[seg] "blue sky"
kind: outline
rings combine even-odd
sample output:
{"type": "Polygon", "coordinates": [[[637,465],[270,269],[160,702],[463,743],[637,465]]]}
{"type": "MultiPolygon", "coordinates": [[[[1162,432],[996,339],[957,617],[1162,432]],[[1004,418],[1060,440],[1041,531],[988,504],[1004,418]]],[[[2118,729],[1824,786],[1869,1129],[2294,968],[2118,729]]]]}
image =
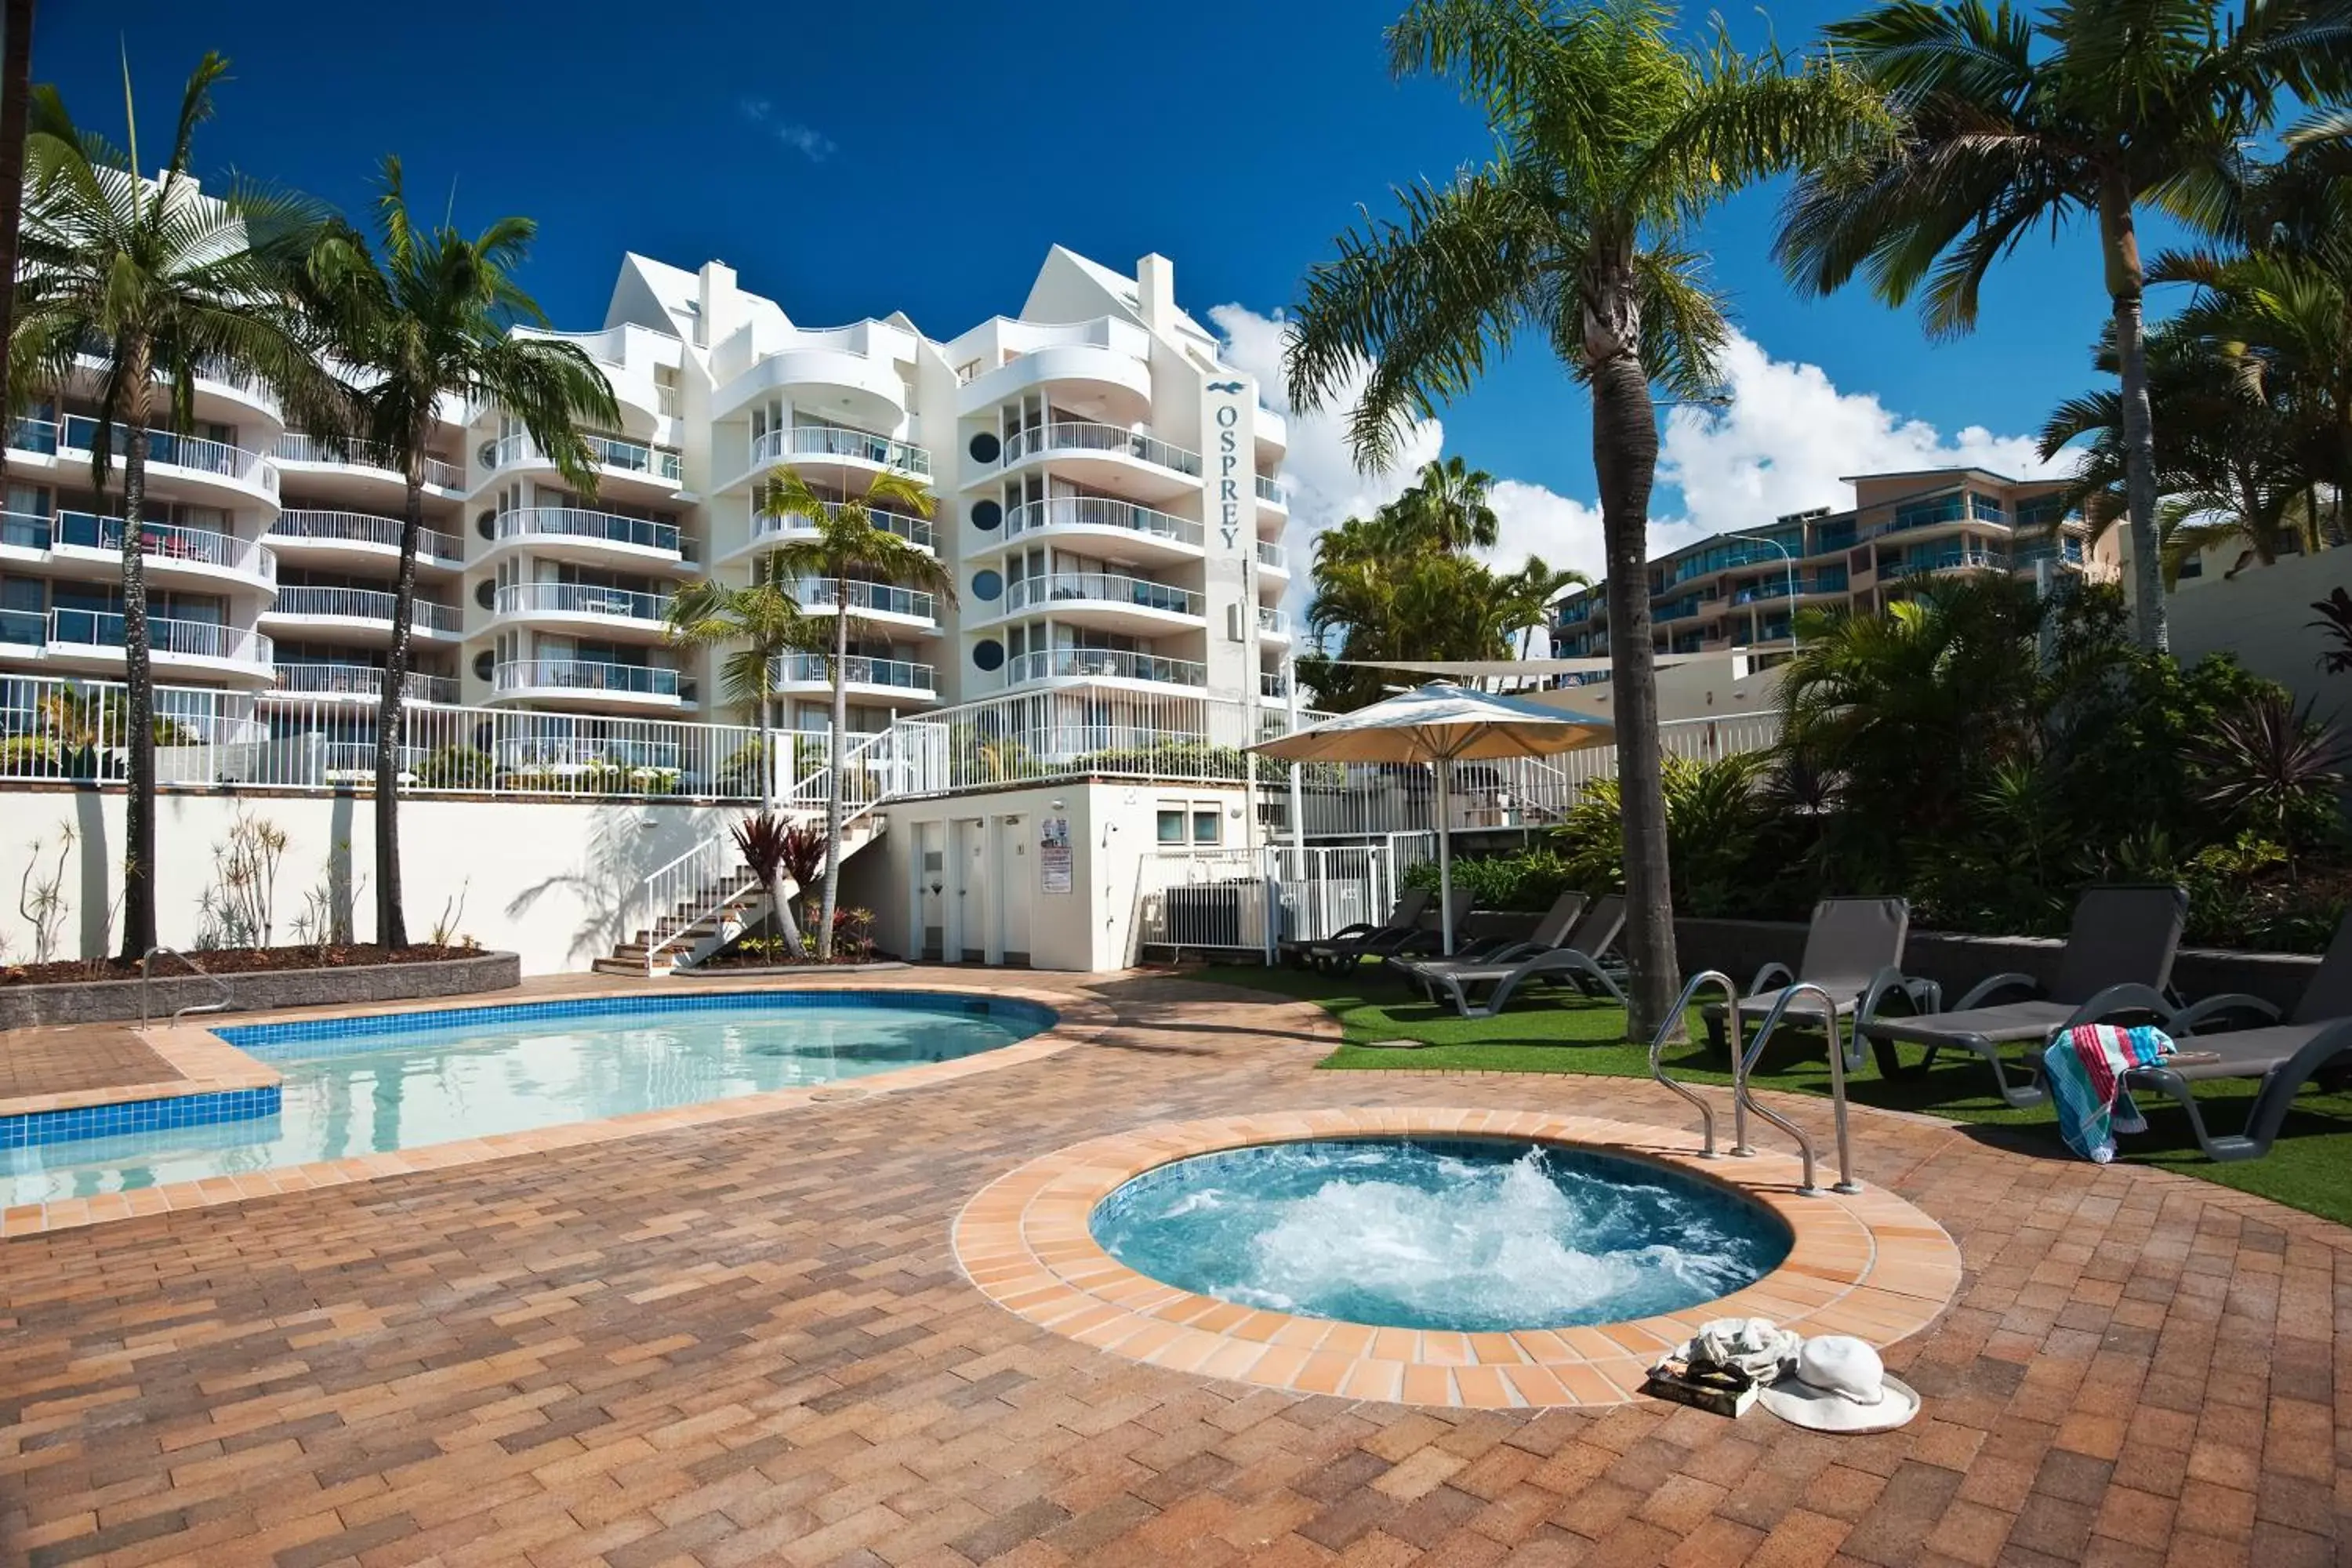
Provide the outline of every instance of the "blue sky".
{"type": "MultiPolygon", "coordinates": [[[[120,47],[128,37],[146,146],[160,145],[186,71],[207,47],[233,59],[197,163],[284,181],[356,213],[383,153],[404,157],[416,205],[437,210],[451,193],[462,225],[520,211],[543,226],[529,281],[559,326],[600,324],[620,251],[631,247],[689,268],[717,255],[803,322],[826,324],[899,309],[940,337],[1018,304],[1047,245],[1057,241],[1118,266],[1155,248],[1176,259],[1180,300],[1197,313],[1228,301],[1267,314],[1294,299],[1299,276],[1365,202],[1383,211],[1391,184],[1445,173],[1485,149],[1480,122],[1434,85],[1391,81],[1380,41],[1397,0],[1191,0],[1183,6],[1035,0],[1013,9],[937,5],[756,8],[709,4],[476,5],[404,28],[377,8],[242,0],[236,5],[45,6],[36,37],[36,78],[58,82],[79,118],[121,137],[120,47]]],[[[1859,292],[1821,302],[1797,300],[1768,260],[1775,193],[1748,195],[1714,218],[1704,236],[1741,326],[1771,359],[1820,366],[1819,397],[1876,398],[1884,415],[1955,432],[2030,433],[2054,401],[2088,384],[2087,349],[2105,310],[2089,236],[2032,245],[1997,276],[1977,335],[1942,345],[1859,292]]],[[[1444,417],[1444,447],[1501,475],[1574,499],[1592,493],[1584,399],[1550,362],[1529,352],[1444,417]]],[[[1750,452],[1746,485],[1766,505],[1821,504],[1820,474],[1852,471],[1825,451],[1773,483],[1769,458],[1750,452]]],[[[1769,25],[1793,45],[1843,8],[1808,2],[1773,6],[1769,25]]],[[[1680,448],[1684,467],[1730,458],[1693,436],[1680,448]]],[[[1792,438],[1785,425],[1751,431],[1748,447],[1792,438]]],[[[1743,12],[1738,30],[1759,39],[1764,21],[1743,12]]],[[[1686,508],[1670,488],[1658,515],[1686,508]]]]}

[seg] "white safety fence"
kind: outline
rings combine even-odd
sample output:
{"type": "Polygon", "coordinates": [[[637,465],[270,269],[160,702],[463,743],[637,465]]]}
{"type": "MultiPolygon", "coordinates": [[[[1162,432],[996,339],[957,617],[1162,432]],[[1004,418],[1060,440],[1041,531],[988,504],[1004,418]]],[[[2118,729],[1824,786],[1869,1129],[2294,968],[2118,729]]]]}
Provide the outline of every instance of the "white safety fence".
{"type": "Polygon", "coordinates": [[[1136,942],[1143,956],[1170,956],[1188,952],[1270,957],[1285,943],[1321,940],[1348,926],[1381,921],[1394,900],[1397,875],[1387,844],[1154,851],[1141,858],[1137,891],[1136,942]]]}

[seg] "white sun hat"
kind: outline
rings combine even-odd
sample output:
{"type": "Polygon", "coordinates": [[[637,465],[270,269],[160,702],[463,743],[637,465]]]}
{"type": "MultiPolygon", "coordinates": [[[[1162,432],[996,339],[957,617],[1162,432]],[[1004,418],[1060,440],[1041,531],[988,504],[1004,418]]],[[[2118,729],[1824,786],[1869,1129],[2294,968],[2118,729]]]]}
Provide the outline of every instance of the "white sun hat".
{"type": "Polygon", "coordinates": [[[1774,1415],[1795,1425],[1829,1433],[1869,1433],[1895,1429],[1908,1423],[1920,1410],[1920,1398],[1909,1386],[1885,1373],[1879,1353],[1861,1339],[1842,1335],[1822,1335],[1807,1340],[1798,1352],[1793,1371],[1761,1391],[1761,1401],[1774,1415]]]}

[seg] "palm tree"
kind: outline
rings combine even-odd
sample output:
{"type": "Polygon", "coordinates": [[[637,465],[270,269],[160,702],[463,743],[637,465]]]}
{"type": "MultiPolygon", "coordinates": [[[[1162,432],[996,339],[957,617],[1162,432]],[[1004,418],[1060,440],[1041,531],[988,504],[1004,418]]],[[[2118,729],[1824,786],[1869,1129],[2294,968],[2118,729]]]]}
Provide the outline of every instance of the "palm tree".
{"type": "Polygon", "coordinates": [[[1499,522],[1488,500],[1494,479],[1486,471],[1470,469],[1461,456],[1425,463],[1415,483],[1393,502],[1396,513],[1433,547],[1449,551],[1494,548],[1498,537],[1499,522]]]}
{"type": "MultiPolygon", "coordinates": [[[[18,275],[19,246],[30,89],[30,63],[35,0],[6,0],[0,14],[0,279],[14,280],[18,275]]],[[[14,321],[15,290],[0,287],[0,416],[13,416],[15,388],[7,375],[8,350],[14,321]]],[[[0,440],[0,487],[5,487],[6,443],[0,440]]]]}
{"type": "Polygon", "coordinates": [[[398,752],[409,664],[427,447],[446,398],[495,404],[517,418],[570,485],[593,497],[597,480],[593,454],[579,427],[583,421],[612,426],[620,417],[611,386],[590,357],[572,343],[514,334],[516,324],[545,325],[545,316],[515,280],[537,230],[532,219],[502,217],[469,239],[450,225],[420,231],[406,207],[400,161],[387,157],[376,205],[376,247],[348,226],[335,225],[313,247],[304,274],[305,292],[334,357],[354,371],[350,417],[320,436],[331,451],[348,433],[390,453],[404,473],[405,499],[390,648],[382,684],[375,731],[375,870],[378,941],[390,948],[407,945],[398,835],[398,752]]]}
{"type": "Polygon", "coordinates": [[[142,178],[134,118],[127,152],[76,127],[53,88],[36,89],[30,110],[17,316],[11,343],[11,386],[55,393],[90,383],[76,362],[86,346],[103,345],[109,367],[94,379],[98,416],[91,441],[93,484],[103,494],[122,444],[121,596],[128,700],[124,739],[129,759],[122,955],[136,960],[155,943],[154,718],[148,615],[142,552],[151,426],[162,418],[180,431],[193,425],[193,384],[200,366],[221,361],[253,372],[292,414],[333,417],[340,389],[317,367],[306,341],[307,326],[284,287],[318,228],[310,205],[235,183],[222,195],[201,193],[188,171],[194,127],[210,114],[212,88],[227,68],[220,56],[207,54],[187,81],[170,154],[159,177],[142,178]]]}
{"type": "Polygon", "coordinates": [[[1486,166],[1398,192],[1400,216],[1340,237],[1337,258],[1309,271],[1286,359],[1292,406],[1312,411],[1362,382],[1349,429],[1358,460],[1375,465],[1392,458],[1403,422],[1465,393],[1524,334],[1549,345],[1591,394],[1594,457],[1602,506],[1624,816],[1633,1032],[1646,1033],[1666,1019],[1677,984],[1646,574],[1647,511],[1658,450],[1652,387],[1683,397],[1706,393],[1728,330],[1688,237],[1698,216],[1737,187],[1808,157],[1826,159],[1885,126],[1874,98],[1831,65],[1790,71],[1777,54],[1744,59],[1719,38],[1704,58],[1683,51],[1669,36],[1673,14],[1656,0],[1570,5],[1552,0],[1420,0],[1389,32],[1393,69],[1444,76],[1487,115],[1499,149],[1486,166]]]}
{"type": "Polygon", "coordinates": [[[777,660],[787,652],[811,647],[818,633],[818,624],[803,615],[785,576],[771,563],[747,586],[730,587],[707,578],[691,581],[675,594],[667,610],[666,636],[674,646],[695,648],[731,647],[718,668],[723,692],[758,730],[763,810],[772,812],[775,806],[774,765],[767,752],[767,737],[772,727],[777,660]]]}
{"type": "Polygon", "coordinates": [[[2121,394],[2124,481],[2132,552],[2134,633],[2144,648],[2167,647],[2158,518],[2159,486],[2143,316],[2144,269],[2137,218],[2144,204],[2193,224],[2222,221],[2243,170],[2245,143],[2266,129],[2283,93],[2324,101],[2342,88],[2352,52],[2333,0],[2263,0],[2233,16],[2222,0],[2060,0],[2036,15],[1976,0],[1891,0],[1824,31],[1838,58],[1887,94],[1901,121],[1898,137],[1811,166],[1789,203],[1775,250],[1800,288],[1827,294],[1864,270],[1879,298],[1899,306],[1917,291],[1930,336],[1956,336],[1975,325],[1984,275],[2037,228],[2055,232],[2077,218],[2095,226],[2110,304],[2121,394]]]}
{"type": "Polygon", "coordinates": [[[826,854],[817,938],[818,962],[831,959],[843,847],[843,792],[847,709],[846,693],[851,588],[856,577],[911,586],[955,602],[954,576],[933,554],[877,523],[879,513],[928,519],[935,503],[918,481],[893,472],[876,477],[864,496],[835,501],[819,495],[797,470],[780,466],[770,473],[760,500],[767,515],[803,520],[814,537],[792,540],[768,553],[764,565],[772,580],[831,579],[835,610],[831,659],[833,705],[829,736],[826,854]]]}

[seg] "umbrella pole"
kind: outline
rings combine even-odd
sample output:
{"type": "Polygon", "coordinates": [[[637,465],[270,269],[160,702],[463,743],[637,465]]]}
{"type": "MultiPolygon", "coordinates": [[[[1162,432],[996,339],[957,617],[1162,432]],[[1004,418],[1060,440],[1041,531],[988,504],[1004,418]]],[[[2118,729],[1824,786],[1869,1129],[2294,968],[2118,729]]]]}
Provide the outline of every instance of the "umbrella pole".
{"type": "Polygon", "coordinates": [[[1450,790],[1453,763],[1450,756],[1438,759],[1438,816],[1439,857],[1441,872],[1440,910],[1442,952],[1450,958],[1454,951],[1454,922],[1452,917],[1450,863],[1450,790]]]}

